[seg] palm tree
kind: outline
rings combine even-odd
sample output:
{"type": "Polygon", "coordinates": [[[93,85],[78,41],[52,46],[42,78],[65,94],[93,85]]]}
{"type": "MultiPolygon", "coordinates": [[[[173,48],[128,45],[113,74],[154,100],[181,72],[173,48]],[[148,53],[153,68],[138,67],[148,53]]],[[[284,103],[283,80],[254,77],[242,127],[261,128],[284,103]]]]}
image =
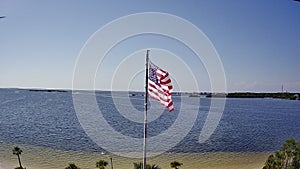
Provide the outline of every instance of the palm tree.
{"type": "Polygon", "coordinates": [[[263,169],[289,169],[300,168],[300,141],[297,142],[293,139],[288,139],[290,140],[286,140],[286,141],[279,151],[277,151],[273,154],[270,155],[265,163],[265,167],[264,165],[263,169]]]}
{"type": "Polygon", "coordinates": [[[170,163],[171,168],[178,169],[180,169],[178,168],[184,164],[177,161],[174,161],[170,163]]]}
{"type": "Polygon", "coordinates": [[[16,146],[16,148],[15,146],[12,150],[14,155],[17,155],[18,159],[18,160],[20,167],[17,168],[22,169],[23,169],[23,168],[21,164],[20,156],[22,152],[22,150],[20,148],[16,146]]]}
{"type": "Polygon", "coordinates": [[[265,167],[264,165],[263,169],[271,169],[275,168],[275,164],[276,158],[275,159],[274,155],[270,155],[265,163],[265,167]]]}
{"type": "MultiPolygon", "coordinates": [[[[158,165],[154,164],[152,165],[146,164],[146,169],[161,169],[158,165]]],[[[143,169],[143,163],[141,162],[137,163],[133,163],[134,167],[134,169],[143,169]]]]}
{"type": "Polygon", "coordinates": [[[283,152],[285,156],[285,160],[283,161],[285,161],[284,168],[286,168],[291,165],[291,163],[293,160],[295,152],[296,146],[296,141],[293,139],[288,139],[290,140],[286,140],[286,141],[282,147],[281,146],[281,151],[283,152]]]}
{"type": "Polygon", "coordinates": [[[73,163],[69,163],[69,167],[68,165],[65,169],[81,169],[73,163]]]}
{"type": "Polygon", "coordinates": [[[142,169],[143,167],[143,163],[141,162],[137,163],[133,163],[134,167],[134,169],[142,169]]]}
{"type": "Polygon", "coordinates": [[[152,165],[146,165],[146,168],[148,169],[161,169],[158,165],[154,164],[152,165]],[[148,167],[149,167],[150,168],[148,168],[148,167]]]}
{"type": "Polygon", "coordinates": [[[104,160],[98,160],[100,161],[96,162],[96,167],[100,169],[105,169],[105,168],[108,164],[108,162],[104,160]]]}

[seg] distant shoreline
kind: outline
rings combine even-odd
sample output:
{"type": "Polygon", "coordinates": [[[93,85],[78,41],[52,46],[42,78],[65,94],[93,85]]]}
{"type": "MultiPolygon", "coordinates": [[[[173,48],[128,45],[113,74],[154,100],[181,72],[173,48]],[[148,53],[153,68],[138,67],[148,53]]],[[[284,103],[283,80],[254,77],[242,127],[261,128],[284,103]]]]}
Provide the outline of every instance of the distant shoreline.
{"type": "MultiPolygon", "coordinates": [[[[235,92],[225,93],[197,92],[173,92],[173,96],[181,96],[196,97],[217,98],[276,98],[281,99],[296,100],[300,100],[300,93],[292,92],[235,92]]],[[[21,88],[0,88],[2,89],[6,89],[25,90],[35,92],[53,92],[60,93],[67,92],[71,92],[73,91],[69,89],[49,89],[21,88]]],[[[116,91],[98,90],[94,90],[97,92],[128,92],[130,97],[131,96],[144,96],[144,92],[138,91],[116,91]]],[[[91,91],[89,90],[72,90],[74,91],[91,91]]]]}
{"type": "Polygon", "coordinates": [[[212,93],[209,94],[205,97],[218,97],[235,98],[275,98],[282,99],[295,100],[299,100],[300,93],[291,93],[287,92],[269,93],[264,93],[246,92],[237,92],[233,93],[229,93],[225,94],[221,93],[212,94],[212,93]]]}

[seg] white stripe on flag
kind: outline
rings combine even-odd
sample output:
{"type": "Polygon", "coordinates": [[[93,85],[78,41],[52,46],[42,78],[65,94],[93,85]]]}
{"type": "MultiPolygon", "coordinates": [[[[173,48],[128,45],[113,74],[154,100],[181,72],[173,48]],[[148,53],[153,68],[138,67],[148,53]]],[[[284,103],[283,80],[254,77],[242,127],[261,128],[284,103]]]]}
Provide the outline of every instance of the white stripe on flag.
{"type": "Polygon", "coordinates": [[[169,77],[169,73],[166,71],[160,68],[151,62],[149,60],[149,74],[152,75],[148,80],[148,92],[150,97],[160,102],[164,107],[168,108],[171,113],[174,109],[172,100],[171,96],[173,87],[171,83],[171,79],[169,77]]]}

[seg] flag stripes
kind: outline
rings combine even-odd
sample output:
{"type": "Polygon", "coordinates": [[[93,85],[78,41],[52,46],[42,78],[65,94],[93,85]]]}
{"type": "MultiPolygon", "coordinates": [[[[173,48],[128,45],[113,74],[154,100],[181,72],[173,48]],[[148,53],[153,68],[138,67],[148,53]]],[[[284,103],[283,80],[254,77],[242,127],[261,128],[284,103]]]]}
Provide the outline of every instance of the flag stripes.
{"type": "Polygon", "coordinates": [[[170,112],[174,111],[174,108],[171,96],[172,96],[172,91],[173,87],[171,83],[171,79],[169,77],[169,73],[166,71],[160,68],[154,64],[150,61],[149,62],[149,72],[148,89],[148,93],[150,97],[156,100],[161,103],[164,107],[168,108],[170,112]]]}

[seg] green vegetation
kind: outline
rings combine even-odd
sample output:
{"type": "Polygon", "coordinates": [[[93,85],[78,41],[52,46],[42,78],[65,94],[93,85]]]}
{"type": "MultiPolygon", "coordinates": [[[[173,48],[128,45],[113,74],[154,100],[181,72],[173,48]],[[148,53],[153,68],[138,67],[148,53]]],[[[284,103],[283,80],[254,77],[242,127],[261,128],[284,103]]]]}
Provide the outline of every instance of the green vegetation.
{"type": "MultiPolygon", "coordinates": [[[[154,164],[152,165],[146,164],[146,169],[161,169],[158,165],[154,164]]],[[[143,163],[141,162],[137,163],[133,163],[134,167],[134,169],[143,169],[143,163]]]]}
{"type": "MultiPolygon", "coordinates": [[[[134,169],[143,169],[143,163],[141,162],[137,163],[133,163],[134,167],[134,169]]],[[[147,167],[146,166],[146,168],[147,168],[147,167]]]]}
{"type": "Polygon", "coordinates": [[[212,97],[214,97],[219,98],[217,97],[223,98],[227,97],[228,98],[277,98],[282,99],[295,100],[299,100],[300,93],[291,93],[287,92],[269,93],[264,93],[246,92],[237,92],[233,93],[209,93],[205,96],[209,98],[212,97]]]}
{"type": "Polygon", "coordinates": [[[231,98],[276,98],[287,99],[294,100],[299,99],[299,93],[287,93],[289,92],[281,93],[259,93],[243,92],[237,93],[239,92],[235,93],[228,93],[226,97],[231,98]]]}
{"type": "Polygon", "coordinates": [[[174,161],[170,163],[171,168],[178,169],[180,169],[178,168],[184,164],[177,161],[174,161]]]}
{"type": "Polygon", "coordinates": [[[296,142],[294,139],[290,139],[286,141],[279,151],[276,151],[274,154],[270,155],[265,163],[265,166],[262,168],[265,169],[299,169],[300,167],[300,141],[296,142]]]}
{"type": "Polygon", "coordinates": [[[98,160],[100,161],[96,162],[96,167],[100,169],[105,169],[105,168],[108,164],[108,162],[104,160],[98,160]]]}
{"type": "Polygon", "coordinates": [[[73,163],[69,163],[69,165],[64,169],[81,169],[73,163]]]}
{"type": "Polygon", "coordinates": [[[29,89],[29,91],[38,92],[68,92],[65,90],[61,90],[47,89],[29,89]]]}
{"type": "Polygon", "coordinates": [[[19,164],[19,167],[14,168],[16,169],[25,169],[27,168],[23,168],[21,162],[20,156],[22,152],[22,150],[20,148],[16,146],[16,148],[15,146],[12,150],[14,155],[17,155],[19,164]]]}

